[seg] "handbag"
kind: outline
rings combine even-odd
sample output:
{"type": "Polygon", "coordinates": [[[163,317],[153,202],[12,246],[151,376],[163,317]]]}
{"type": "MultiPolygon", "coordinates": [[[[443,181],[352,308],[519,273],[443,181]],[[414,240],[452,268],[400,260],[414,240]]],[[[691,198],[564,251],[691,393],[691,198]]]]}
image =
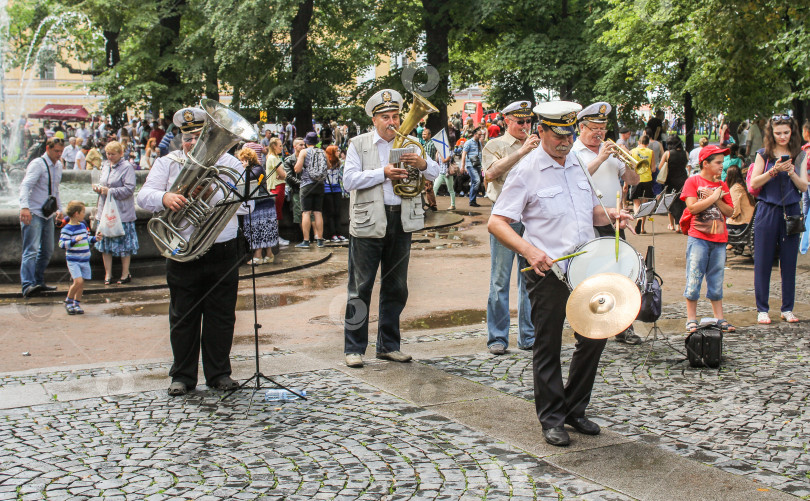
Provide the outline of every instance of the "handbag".
{"type": "Polygon", "coordinates": [[[45,218],[48,218],[58,210],[58,203],[56,198],[52,194],[52,180],[50,170],[46,162],[43,158],[48,176],[48,197],[41,207],[41,210],[45,218]]]}
{"type": "Polygon", "coordinates": [[[660,184],[665,184],[667,179],[668,173],[668,162],[667,162],[660,168],[656,178],[656,182],[660,184]]]}
{"type": "MultiPolygon", "coordinates": [[[[805,230],[805,218],[801,211],[796,215],[787,215],[785,205],[782,203],[783,214],[786,224],[786,235],[797,235],[803,233],[805,230]]],[[[782,199],[784,201],[783,186],[780,180],[780,192],[782,195],[782,199]]]]}
{"type": "Polygon", "coordinates": [[[459,167],[458,166],[455,162],[452,162],[448,164],[447,169],[447,175],[453,176],[457,175],[459,171],[459,167]]]}

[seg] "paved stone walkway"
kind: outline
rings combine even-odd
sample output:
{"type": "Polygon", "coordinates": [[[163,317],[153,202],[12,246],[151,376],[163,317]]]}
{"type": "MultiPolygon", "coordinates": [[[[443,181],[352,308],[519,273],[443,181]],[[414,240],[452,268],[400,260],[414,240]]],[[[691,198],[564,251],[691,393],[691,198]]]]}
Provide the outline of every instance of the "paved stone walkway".
{"type": "MultiPolygon", "coordinates": [[[[683,336],[670,336],[655,342],[633,347],[609,341],[604,352],[589,411],[596,421],[621,434],[656,445],[684,456],[802,497],[810,497],[810,423],[806,418],[810,410],[810,350],[804,326],[780,323],[769,326],[749,327],[724,338],[724,358],[720,369],[692,369],[686,361],[683,336]]],[[[530,352],[511,351],[505,356],[496,357],[486,354],[437,358],[423,361],[445,371],[529,400],[533,400],[530,352]]],[[[566,374],[573,346],[563,346],[563,369],[566,374]]]]}
{"type": "Polygon", "coordinates": [[[13,409],[0,412],[0,433],[4,438],[0,453],[0,499],[196,499],[200,500],[263,499],[309,500],[314,499],[488,499],[539,500],[580,499],[620,500],[629,498],[585,480],[423,408],[408,403],[333,369],[278,377],[279,382],[308,389],[308,402],[264,402],[261,395],[241,392],[222,402],[220,393],[195,392],[184,398],[168,398],[163,390],[13,409]]]}

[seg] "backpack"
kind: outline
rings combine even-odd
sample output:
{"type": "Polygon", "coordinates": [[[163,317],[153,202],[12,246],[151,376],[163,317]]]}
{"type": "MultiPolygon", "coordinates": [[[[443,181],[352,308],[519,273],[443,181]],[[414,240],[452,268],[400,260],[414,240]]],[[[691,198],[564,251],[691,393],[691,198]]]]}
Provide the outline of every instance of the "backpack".
{"type": "Polygon", "coordinates": [[[319,148],[312,148],[307,150],[307,153],[305,159],[305,167],[311,180],[317,183],[322,181],[326,178],[328,166],[325,152],[319,148]]]}
{"type": "MultiPolygon", "coordinates": [[[[755,164],[751,163],[748,168],[746,175],[746,186],[750,194],[754,197],[758,197],[762,189],[762,187],[755,189],[751,188],[751,182],[753,170],[755,164]]],[[[766,167],[767,169],[767,162],[766,167]]]]}

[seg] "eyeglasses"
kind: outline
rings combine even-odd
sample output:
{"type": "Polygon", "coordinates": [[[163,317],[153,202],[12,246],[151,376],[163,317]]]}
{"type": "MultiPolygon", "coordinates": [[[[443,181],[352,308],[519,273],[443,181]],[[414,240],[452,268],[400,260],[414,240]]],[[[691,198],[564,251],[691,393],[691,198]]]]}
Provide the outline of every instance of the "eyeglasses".
{"type": "Polygon", "coordinates": [[[586,124],[583,125],[590,130],[595,133],[604,133],[608,130],[605,128],[594,128],[586,124]]]}
{"type": "Polygon", "coordinates": [[[783,115],[775,115],[772,117],[772,121],[790,121],[791,117],[790,116],[786,114],[781,114],[783,115]]]}
{"type": "Polygon", "coordinates": [[[51,146],[59,144],[64,144],[64,139],[57,137],[51,137],[53,138],[49,138],[46,142],[46,145],[50,145],[51,146]]]}
{"type": "Polygon", "coordinates": [[[520,125],[529,124],[531,123],[531,119],[527,119],[521,120],[512,119],[516,124],[520,125]]]}

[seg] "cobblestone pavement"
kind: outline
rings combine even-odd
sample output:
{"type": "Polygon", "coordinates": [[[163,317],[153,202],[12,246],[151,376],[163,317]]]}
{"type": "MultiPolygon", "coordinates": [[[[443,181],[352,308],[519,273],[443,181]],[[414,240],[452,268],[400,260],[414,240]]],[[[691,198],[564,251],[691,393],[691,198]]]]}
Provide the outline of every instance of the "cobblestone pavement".
{"type": "MultiPolygon", "coordinates": [[[[687,457],[802,497],[810,497],[810,454],[808,450],[810,395],[810,350],[803,325],[774,324],[747,328],[725,336],[721,369],[692,369],[685,359],[684,336],[672,336],[639,346],[628,346],[609,341],[603,355],[589,411],[596,421],[621,434],[654,444],[687,457]]],[[[452,373],[526,399],[533,400],[530,353],[513,351],[499,357],[483,354],[432,359],[423,362],[452,373]]],[[[566,374],[573,346],[563,346],[563,369],[566,374]]]]}
{"type": "Polygon", "coordinates": [[[196,499],[369,499],[509,499],[522,500],[597,499],[616,500],[629,498],[576,476],[425,409],[416,407],[333,369],[278,377],[279,382],[308,390],[307,402],[265,402],[245,391],[221,402],[219,394],[198,391],[186,397],[170,399],[161,391],[81,400],[0,411],[0,433],[5,437],[0,448],[0,499],[196,499]]]}
{"type": "MultiPolygon", "coordinates": [[[[126,375],[132,373],[164,369],[168,377],[168,371],[172,364],[172,361],[159,362],[79,369],[21,374],[17,373],[0,374],[0,387],[18,385],[48,383],[108,376],[126,375]]],[[[293,352],[289,350],[278,350],[280,351],[260,353],[260,359],[286,355],[293,352]]],[[[250,355],[232,354],[230,358],[234,361],[253,360],[254,356],[250,355]]]]}

